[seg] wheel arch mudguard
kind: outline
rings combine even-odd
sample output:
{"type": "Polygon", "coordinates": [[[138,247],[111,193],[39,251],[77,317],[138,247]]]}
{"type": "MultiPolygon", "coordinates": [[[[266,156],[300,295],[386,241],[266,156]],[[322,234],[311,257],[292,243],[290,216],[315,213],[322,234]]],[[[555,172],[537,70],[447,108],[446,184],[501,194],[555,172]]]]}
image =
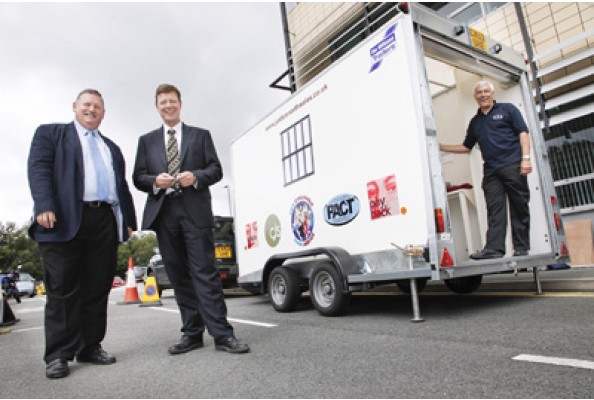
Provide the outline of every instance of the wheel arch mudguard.
{"type": "Polygon", "coordinates": [[[339,247],[319,247],[291,253],[276,254],[270,257],[266,262],[263,270],[262,281],[263,292],[266,293],[268,290],[268,279],[273,269],[284,264],[286,260],[321,255],[326,255],[332,263],[340,275],[343,283],[343,292],[349,292],[348,275],[359,274],[360,272],[356,265],[354,258],[345,250],[339,247]]]}

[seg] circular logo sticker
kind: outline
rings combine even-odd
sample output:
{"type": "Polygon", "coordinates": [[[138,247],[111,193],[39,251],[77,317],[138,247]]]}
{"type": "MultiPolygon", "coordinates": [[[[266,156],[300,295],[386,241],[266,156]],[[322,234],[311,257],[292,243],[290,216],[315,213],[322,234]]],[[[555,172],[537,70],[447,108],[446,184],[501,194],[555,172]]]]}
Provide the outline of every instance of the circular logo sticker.
{"type": "Polygon", "coordinates": [[[301,246],[306,246],[314,239],[314,223],[313,202],[306,196],[299,196],[294,202],[291,208],[291,227],[294,237],[296,243],[301,246]]]}
{"type": "Polygon", "coordinates": [[[275,247],[279,244],[281,235],[281,228],[279,219],[276,215],[272,214],[268,216],[268,217],[265,223],[265,237],[267,242],[270,247],[275,247]]]}

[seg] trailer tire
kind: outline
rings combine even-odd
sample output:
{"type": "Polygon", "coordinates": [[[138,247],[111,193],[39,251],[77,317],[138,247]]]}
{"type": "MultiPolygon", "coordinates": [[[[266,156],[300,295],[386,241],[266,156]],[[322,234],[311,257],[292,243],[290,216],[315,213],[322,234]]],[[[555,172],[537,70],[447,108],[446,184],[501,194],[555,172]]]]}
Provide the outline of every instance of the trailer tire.
{"type": "Polygon", "coordinates": [[[332,264],[324,263],[314,268],[311,275],[309,285],[310,295],[313,305],[319,313],[325,316],[337,316],[343,313],[349,305],[352,295],[350,292],[344,293],[343,288],[342,278],[336,269],[332,264]]]}
{"type": "Polygon", "coordinates": [[[479,288],[482,282],[482,275],[471,276],[448,279],[444,281],[445,285],[452,291],[459,294],[467,294],[473,292],[479,288]]]}
{"type": "Polygon", "coordinates": [[[297,307],[302,291],[301,291],[299,278],[296,272],[286,267],[279,266],[279,267],[274,268],[269,277],[268,284],[268,289],[269,295],[273,308],[279,312],[287,312],[294,311],[297,307]]]}
{"type": "MultiPolygon", "coordinates": [[[[401,291],[406,294],[411,294],[410,279],[405,279],[407,280],[400,280],[396,281],[396,284],[401,291]]],[[[423,291],[427,284],[428,279],[426,278],[417,278],[416,280],[417,292],[419,292],[423,291]]]]}

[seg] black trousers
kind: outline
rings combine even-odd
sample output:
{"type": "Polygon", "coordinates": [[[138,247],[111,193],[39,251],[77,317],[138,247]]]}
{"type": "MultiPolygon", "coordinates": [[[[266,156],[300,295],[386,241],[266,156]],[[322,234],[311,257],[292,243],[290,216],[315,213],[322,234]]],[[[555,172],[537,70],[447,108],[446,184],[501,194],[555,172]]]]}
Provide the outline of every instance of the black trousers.
{"type": "Polygon", "coordinates": [[[195,225],[187,215],[182,198],[166,198],[160,211],[155,229],[163,262],[173,287],[176,300],[180,310],[182,325],[181,330],[185,336],[195,336],[202,335],[206,327],[209,333],[215,340],[226,338],[233,335],[233,329],[227,320],[227,312],[221,280],[215,264],[214,249],[214,233],[213,228],[202,228],[195,225]]]}
{"type": "Polygon", "coordinates": [[[47,297],[45,309],[45,342],[46,346],[44,359],[47,363],[55,359],[73,360],[76,353],[89,351],[101,343],[104,338],[106,331],[108,298],[116,269],[118,240],[117,235],[117,226],[112,209],[108,206],[93,208],[84,206],[81,227],[75,238],[69,242],[51,243],[40,243],[39,248],[43,259],[44,281],[47,297]]]}
{"type": "Polygon", "coordinates": [[[520,174],[520,165],[515,163],[506,167],[497,170],[485,171],[482,184],[488,213],[488,228],[485,248],[499,251],[505,254],[505,242],[507,227],[507,205],[509,201],[513,245],[515,250],[530,250],[529,236],[530,224],[529,204],[530,195],[527,177],[520,174]]]}

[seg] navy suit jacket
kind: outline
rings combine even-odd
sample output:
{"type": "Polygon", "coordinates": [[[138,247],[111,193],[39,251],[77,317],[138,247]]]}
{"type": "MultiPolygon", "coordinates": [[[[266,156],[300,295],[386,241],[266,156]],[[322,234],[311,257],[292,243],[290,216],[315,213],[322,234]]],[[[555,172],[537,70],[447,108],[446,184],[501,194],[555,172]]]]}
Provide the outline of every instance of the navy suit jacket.
{"type": "MultiPolygon", "coordinates": [[[[213,185],[222,178],[222,168],[219,160],[209,131],[207,130],[182,124],[182,139],[180,149],[180,171],[190,171],[197,177],[197,187],[182,188],[182,199],[189,218],[199,227],[213,227],[214,223],[209,186],[213,185]]],[[[167,156],[163,128],[161,127],[140,137],[133,174],[134,185],[140,190],[148,194],[143,216],[142,229],[152,229],[157,218],[163,202],[165,190],[161,190],[155,195],[153,189],[156,177],[161,173],[167,172],[167,156]]]]}
{"type": "MultiPolygon", "coordinates": [[[[84,188],[84,168],[81,144],[74,123],[66,124],[54,124],[42,125],[36,130],[32,142],[28,162],[28,171],[29,183],[34,203],[34,216],[29,231],[30,238],[38,242],[64,242],[73,239],[79,230],[82,220],[84,188]],[[51,211],[55,213],[57,221],[53,229],[46,229],[35,222],[35,216],[46,211],[51,211]]],[[[119,147],[109,139],[102,135],[103,140],[111,151],[115,176],[117,193],[123,218],[123,237],[125,242],[129,237],[127,226],[137,230],[135,212],[132,197],[125,176],[125,162],[119,147]]]]}

